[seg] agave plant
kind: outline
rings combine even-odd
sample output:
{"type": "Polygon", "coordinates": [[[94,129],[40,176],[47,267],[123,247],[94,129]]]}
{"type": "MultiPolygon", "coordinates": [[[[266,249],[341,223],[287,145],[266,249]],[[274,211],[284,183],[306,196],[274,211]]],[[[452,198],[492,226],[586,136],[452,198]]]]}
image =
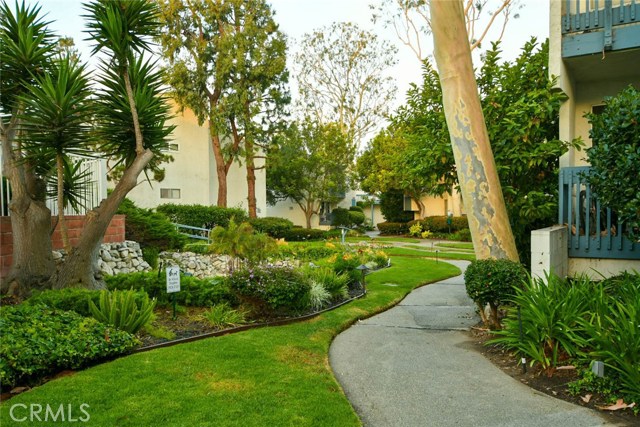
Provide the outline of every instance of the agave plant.
{"type": "Polygon", "coordinates": [[[118,329],[134,334],[141,328],[150,321],[156,304],[156,299],[150,300],[146,295],[139,308],[135,301],[135,291],[130,290],[128,291],[102,291],[100,297],[98,307],[89,299],[89,308],[94,318],[102,323],[113,326],[118,329]]]}

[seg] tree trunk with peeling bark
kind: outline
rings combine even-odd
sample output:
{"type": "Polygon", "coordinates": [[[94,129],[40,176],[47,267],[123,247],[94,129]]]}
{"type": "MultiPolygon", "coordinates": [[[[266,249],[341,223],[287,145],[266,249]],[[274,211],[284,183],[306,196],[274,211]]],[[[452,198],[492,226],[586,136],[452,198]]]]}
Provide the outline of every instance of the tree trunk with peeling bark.
{"type": "Polygon", "coordinates": [[[485,259],[489,258],[519,260],[514,238],[509,221],[479,98],[466,31],[463,6],[461,1],[441,0],[432,0],[430,4],[436,61],[439,73],[443,96],[444,109],[452,145],[461,192],[467,211],[468,220],[477,259],[485,259]]]}
{"type": "Polygon", "coordinates": [[[227,173],[223,154],[219,136],[210,124],[209,126],[210,134],[216,167],[216,173],[218,184],[217,200],[216,205],[220,207],[227,207],[227,173]]]}

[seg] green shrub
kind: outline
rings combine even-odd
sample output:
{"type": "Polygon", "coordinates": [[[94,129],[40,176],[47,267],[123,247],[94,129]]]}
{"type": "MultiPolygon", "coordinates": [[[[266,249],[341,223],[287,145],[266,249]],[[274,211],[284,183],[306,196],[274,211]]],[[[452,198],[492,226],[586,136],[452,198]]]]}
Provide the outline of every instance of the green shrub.
{"type": "Polygon", "coordinates": [[[225,228],[229,226],[229,221],[233,218],[237,224],[248,220],[247,212],[239,208],[226,208],[215,206],[207,206],[194,204],[190,205],[162,204],[155,209],[170,218],[172,222],[190,226],[211,229],[217,226],[225,228]]]}
{"type": "Polygon", "coordinates": [[[355,211],[351,211],[351,209],[348,213],[350,222],[351,223],[351,227],[355,226],[359,226],[363,224],[365,221],[365,216],[363,212],[355,211]]]}
{"type": "Polygon", "coordinates": [[[471,232],[469,229],[462,229],[450,235],[452,240],[467,242],[471,242],[472,241],[471,232]]]}
{"type": "Polygon", "coordinates": [[[349,207],[349,211],[364,213],[363,207],[358,205],[353,206],[349,207]]]}
{"type": "Polygon", "coordinates": [[[133,334],[149,322],[153,314],[153,310],[156,304],[155,300],[149,300],[147,296],[144,301],[138,306],[135,300],[135,293],[133,290],[125,291],[119,291],[101,291],[101,293],[98,306],[89,299],[89,308],[94,318],[102,323],[133,334]]]}
{"type": "Polygon", "coordinates": [[[419,222],[415,222],[415,223],[409,226],[409,235],[413,237],[421,237],[423,231],[422,228],[422,224],[419,222]]]}
{"type": "Polygon", "coordinates": [[[408,233],[409,229],[408,223],[383,222],[385,223],[378,223],[377,226],[379,231],[381,235],[403,235],[408,233]]]}
{"type": "Polygon", "coordinates": [[[498,317],[498,310],[499,306],[507,302],[514,294],[515,287],[520,286],[527,278],[527,273],[521,264],[516,262],[504,259],[497,260],[493,259],[486,259],[473,261],[467,268],[464,274],[465,284],[467,293],[472,300],[477,304],[482,318],[485,323],[499,329],[500,325],[498,317]],[[490,305],[492,316],[491,322],[488,322],[484,315],[484,308],[486,304],[490,305]]]}
{"type": "Polygon", "coordinates": [[[145,261],[149,264],[152,269],[156,269],[158,266],[158,257],[160,250],[156,247],[142,247],[142,256],[145,261]]]}
{"type": "MultiPolygon", "coordinates": [[[[35,291],[33,295],[23,303],[29,305],[43,305],[53,309],[68,311],[74,311],[79,314],[86,317],[91,317],[91,313],[89,307],[89,300],[93,301],[95,305],[99,303],[100,295],[100,291],[81,288],[66,288],[58,290],[35,291]]],[[[134,297],[137,304],[141,304],[147,296],[145,292],[136,292],[134,297]]]]}
{"type": "Polygon", "coordinates": [[[204,315],[211,325],[215,327],[219,327],[234,326],[245,322],[246,313],[242,310],[234,309],[224,302],[213,306],[204,315]]]}
{"type": "Polygon", "coordinates": [[[139,243],[143,249],[144,255],[144,248],[155,248],[159,251],[174,249],[179,249],[188,241],[187,237],[177,232],[175,227],[165,215],[146,209],[136,207],[134,203],[126,198],[121,204],[117,213],[126,215],[125,226],[125,238],[139,243]]]}
{"type": "Polygon", "coordinates": [[[457,217],[451,217],[452,223],[450,227],[447,223],[447,216],[431,216],[423,219],[419,221],[425,230],[429,230],[436,233],[447,233],[450,231],[453,233],[462,230],[469,229],[467,216],[457,217]]]}
{"type": "Polygon", "coordinates": [[[132,334],[111,328],[91,318],[83,317],[75,312],[55,310],[42,306],[22,305],[8,306],[0,308],[0,381],[3,386],[12,387],[19,383],[37,379],[54,372],[66,369],[77,369],[95,361],[129,352],[140,343],[132,334]]]}
{"type": "Polygon", "coordinates": [[[339,274],[327,267],[320,267],[318,268],[311,268],[306,270],[305,273],[309,281],[320,283],[329,294],[332,300],[342,300],[349,297],[348,290],[349,276],[345,274],[339,274]]]}
{"type": "Polygon", "coordinates": [[[249,222],[254,229],[258,232],[266,234],[271,237],[279,239],[284,237],[285,233],[293,228],[293,223],[288,219],[276,217],[266,217],[264,218],[254,218],[249,220],[249,222]]]}
{"type": "Polygon", "coordinates": [[[310,241],[327,240],[327,232],[323,230],[314,229],[298,228],[293,228],[283,233],[283,238],[287,241],[291,242],[300,241],[310,241]]]}
{"type": "Polygon", "coordinates": [[[499,344],[516,351],[531,360],[531,366],[536,362],[550,373],[557,365],[562,356],[575,356],[586,343],[582,333],[581,320],[588,309],[589,281],[585,278],[581,279],[582,283],[573,285],[555,276],[549,276],[546,283],[541,279],[533,279],[524,283],[522,287],[515,288],[515,295],[511,298],[515,306],[509,307],[503,330],[493,332],[499,337],[490,341],[490,343],[499,344]],[[522,337],[520,333],[520,326],[517,307],[521,309],[522,337]]]}
{"type": "Polygon", "coordinates": [[[192,252],[198,254],[205,254],[209,253],[209,244],[205,243],[189,243],[184,246],[183,249],[186,252],[192,252]]]}
{"type": "Polygon", "coordinates": [[[624,233],[634,240],[640,239],[640,175],[640,120],[640,91],[630,85],[615,96],[605,99],[605,108],[599,114],[591,113],[585,114],[591,125],[589,134],[593,142],[592,147],[586,150],[591,168],[586,178],[602,205],[614,210],[624,227],[624,233]]]}
{"type": "Polygon", "coordinates": [[[263,265],[249,268],[243,268],[232,273],[228,278],[229,286],[241,302],[251,307],[256,314],[263,314],[268,315],[297,313],[309,307],[309,295],[310,285],[301,272],[286,266],[263,265]]]}
{"type": "MultiPolygon", "coordinates": [[[[221,278],[200,279],[190,276],[181,276],[181,290],[175,294],[178,304],[189,306],[206,307],[225,302],[233,305],[237,305],[237,300],[231,293],[225,280],[221,278]]],[[[124,274],[104,277],[109,290],[144,290],[152,298],[156,298],[158,305],[168,305],[171,300],[166,291],[166,277],[164,272],[136,272],[138,273],[124,274]]]]}

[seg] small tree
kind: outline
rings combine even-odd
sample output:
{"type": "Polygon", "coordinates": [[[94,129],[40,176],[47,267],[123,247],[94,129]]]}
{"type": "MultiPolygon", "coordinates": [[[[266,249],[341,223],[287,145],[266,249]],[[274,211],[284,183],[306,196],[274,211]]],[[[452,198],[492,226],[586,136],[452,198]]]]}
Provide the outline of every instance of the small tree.
{"type": "Polygon", "coordinates": [[[355,147],[351,139],[343,133],[338,124],[321,124],[307,120],[302,123],[295,123],[285,132],[277,136],[277,145],[269,154],[267,161],[267,186],[269,202],[273,204],[278,200],[290,199],[296,202],[305,215],[307,229],[311,227],[311,218],[319,213],[322,202],[334,203],[341,200],[348,187],[348,178],[355,151],[355,147]]]}
{"type": "Polygon", "coordinates": [[[605,100],[605,107],[601,114],[590,113],[586,115],[592,126],[590,133],[593,145],[587,152],[592,172],[586,177],[603,205],[616,211],[619,219],[625,225],[625,229],[630,238],[640,241],[640,91],[630,85],[616,96],[605,100]]]}

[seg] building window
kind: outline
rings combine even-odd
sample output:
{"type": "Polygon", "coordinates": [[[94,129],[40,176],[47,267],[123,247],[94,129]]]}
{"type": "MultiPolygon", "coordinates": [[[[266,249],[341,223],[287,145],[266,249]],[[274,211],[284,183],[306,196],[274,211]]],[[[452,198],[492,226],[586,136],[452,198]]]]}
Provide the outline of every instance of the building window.
{"type": "Polygon", "coordinates": [[[166,151],[171,152],[178,152],[179,150],[179,144],[175,143],[169,143],[167,146],[167,147],[166,151]]]}
{"type": "Polygon", "coordinates": [[[160,197],[164,199],[180,199],[181,197],[181,190],[179,189],[173,189],[161,188],[160,191],[160,197]]]}

